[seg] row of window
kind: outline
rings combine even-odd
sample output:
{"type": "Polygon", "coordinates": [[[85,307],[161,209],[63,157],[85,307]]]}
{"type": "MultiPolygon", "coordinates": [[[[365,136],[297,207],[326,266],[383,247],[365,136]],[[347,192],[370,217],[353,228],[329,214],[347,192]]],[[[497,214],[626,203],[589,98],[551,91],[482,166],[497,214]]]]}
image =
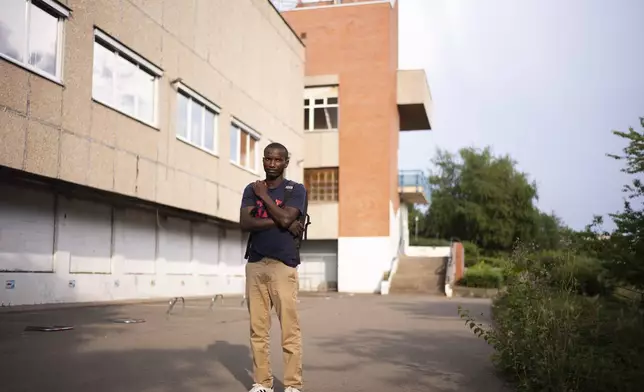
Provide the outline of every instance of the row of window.
{"type": "MultiPolygon", "coordinates": [[[[158,122],[158,90],[163,71],[101,31],[96,28],[94,36],[92,95],[93,99],[152,126],[156,126],[158,122]]],[[[0,14],[0,56],[61,84],[62,31],[63,23],[70,11],[54,0],[3,0],[3,10],[0,14]]],[[[179,81],[177,85],[177,107],[176,138],[212,154],[218,154],[217,145],[220,108],[210,101],[179,81]]],[[[337,87],[317,87],[307,89],[304,104],[305,130],[338,130],[338,100],[337,87]]],[[[230,158],[233,163],[256,172],[260,161],[258,144],[260,137],[253,129],[234,118],[230,125],[230,158]]],[[[338,201],[338,168],[305,169],[305,186],[309,191],[310,201],[338,201]]]]}
{"type": "MultiPolygon", "coordinates": [[[[94,100],[154,127],[158,125],[158,90],[163,71],[97,28],[94,32],[92,94],[94,100]]],[[[62,36],[64,20],[69,17],[69,10],[54,0],[2,0],[2,11],[0,15],[0,57],[20,65],[42,76],[62,84],[62,36]]],[[[177,82],[177,103],[176,138],[212,154],[217,154],[218,126],[220,108],[182,83],[177,82]]],[[[234,118],[230,125],[230,158],[233,163],[255,172],[258,170],[259,154],[258,143],[260,135],[241,121],[234,118]]]]}

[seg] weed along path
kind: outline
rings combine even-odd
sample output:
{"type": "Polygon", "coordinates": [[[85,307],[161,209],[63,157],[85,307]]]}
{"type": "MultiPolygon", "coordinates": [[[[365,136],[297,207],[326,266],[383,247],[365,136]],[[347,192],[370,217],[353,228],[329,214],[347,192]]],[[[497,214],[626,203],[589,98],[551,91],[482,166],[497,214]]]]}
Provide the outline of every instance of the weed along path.
{"type": "MultiPolygon", "coordinates": [[[[209,309],[209,302],[186,299],[185,308],[178,306],[166,317],[167,303],[144,304],[7,313],[0,313],[0,378],[6,391],[58,390],[137,391],[200,391],[245,392],[252,383],[251,373],[252,363],[248,346],[248,320],[246,311],[237,300],[228,300],[209,309]],[[75,329],[57,332],[25,332],[24,327],[34,325],[72,325],[75,329]],[[133,319],[139,322],[123,323],[122,319],[133,319]]],[[[495,375],[489,359],[491,350],[482,339],[476,338],[459,317],[457,308],[460,304],[474,315],[489,314],[489,301],[477,299],[446,299],[441,297],[383,296],[364,295],[345,296],[336,294],[328,296],[302,297],[300,306],[304,345],[304,391],[365,391],[482,392],[505,391],[503,384],[495,375]]],[[[283,391],[278,319],[273,317],[272,360],[278,392],[283,391]]]]}

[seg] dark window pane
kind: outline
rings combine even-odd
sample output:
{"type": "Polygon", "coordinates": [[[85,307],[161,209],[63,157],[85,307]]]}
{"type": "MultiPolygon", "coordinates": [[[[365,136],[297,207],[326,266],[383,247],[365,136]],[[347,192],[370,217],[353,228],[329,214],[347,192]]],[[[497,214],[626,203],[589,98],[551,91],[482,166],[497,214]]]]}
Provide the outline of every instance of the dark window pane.
{"type": "Polygon", "coordinates": [[[309,110],[308,108],[304,110],[304,128],[305,130],[309,130],[309,118],[310,108],[309,110]]]}
{"type": "Polygon", "coordinates": [[[337,104],[338,102],[338,98],[336,97],[332,97],[334,98],[327,98],[327,103],[330,104],[337,104]]]}
{"type": "Polygon", "coordinates": [[[330,129],[338,129],[338,108],[336,107],[328,107],[330,108],[326,108],[326,114],[328,115],[328,119],[329,123],[328,125],[330,129]]]}
{"type": "Polygon", "coordinates": [[[314,111],[314,121],[313,128],[316,130],[323,130],[328,129],[327,124],[327,122],[324,108],[315,108],[314,111]]]}

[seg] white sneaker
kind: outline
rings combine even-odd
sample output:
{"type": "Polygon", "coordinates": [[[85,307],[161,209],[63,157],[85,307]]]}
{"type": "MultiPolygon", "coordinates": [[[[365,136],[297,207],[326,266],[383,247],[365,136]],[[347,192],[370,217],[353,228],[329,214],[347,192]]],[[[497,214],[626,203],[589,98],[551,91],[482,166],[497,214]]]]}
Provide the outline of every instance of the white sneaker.
{"type": "Polygon", "coordinates": [[[250,391],[248,392],[274,392],[272,388],[267,388],[260,384],[254,384],[250,391]]]}
{"type": "Polygon", "coordinates": [[[285,392],[301,392],[301,391],[293,387],[289,387],[285,389],[285,392]]]}

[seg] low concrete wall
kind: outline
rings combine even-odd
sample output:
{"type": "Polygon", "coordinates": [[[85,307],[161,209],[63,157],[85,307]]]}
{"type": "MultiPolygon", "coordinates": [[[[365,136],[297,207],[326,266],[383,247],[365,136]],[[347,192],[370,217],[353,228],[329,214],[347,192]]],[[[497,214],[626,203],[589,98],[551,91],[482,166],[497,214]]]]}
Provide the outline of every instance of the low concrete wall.
{"type": "Polygon", "coordinates": [[[453,286],[453,295],[457,297],[462,297],[485,298],[493,298],[497,296],[500,290],[491,288],[479,288],[460,286],[453,286]]]}
{"type": "Polygon", "coordinates": [[[406,256],[415,257],[449,257],[451,248],[449,246],[441,247],[426,247],[414,246],[410,246],[406,248],[405,253],[406,256]]]}

